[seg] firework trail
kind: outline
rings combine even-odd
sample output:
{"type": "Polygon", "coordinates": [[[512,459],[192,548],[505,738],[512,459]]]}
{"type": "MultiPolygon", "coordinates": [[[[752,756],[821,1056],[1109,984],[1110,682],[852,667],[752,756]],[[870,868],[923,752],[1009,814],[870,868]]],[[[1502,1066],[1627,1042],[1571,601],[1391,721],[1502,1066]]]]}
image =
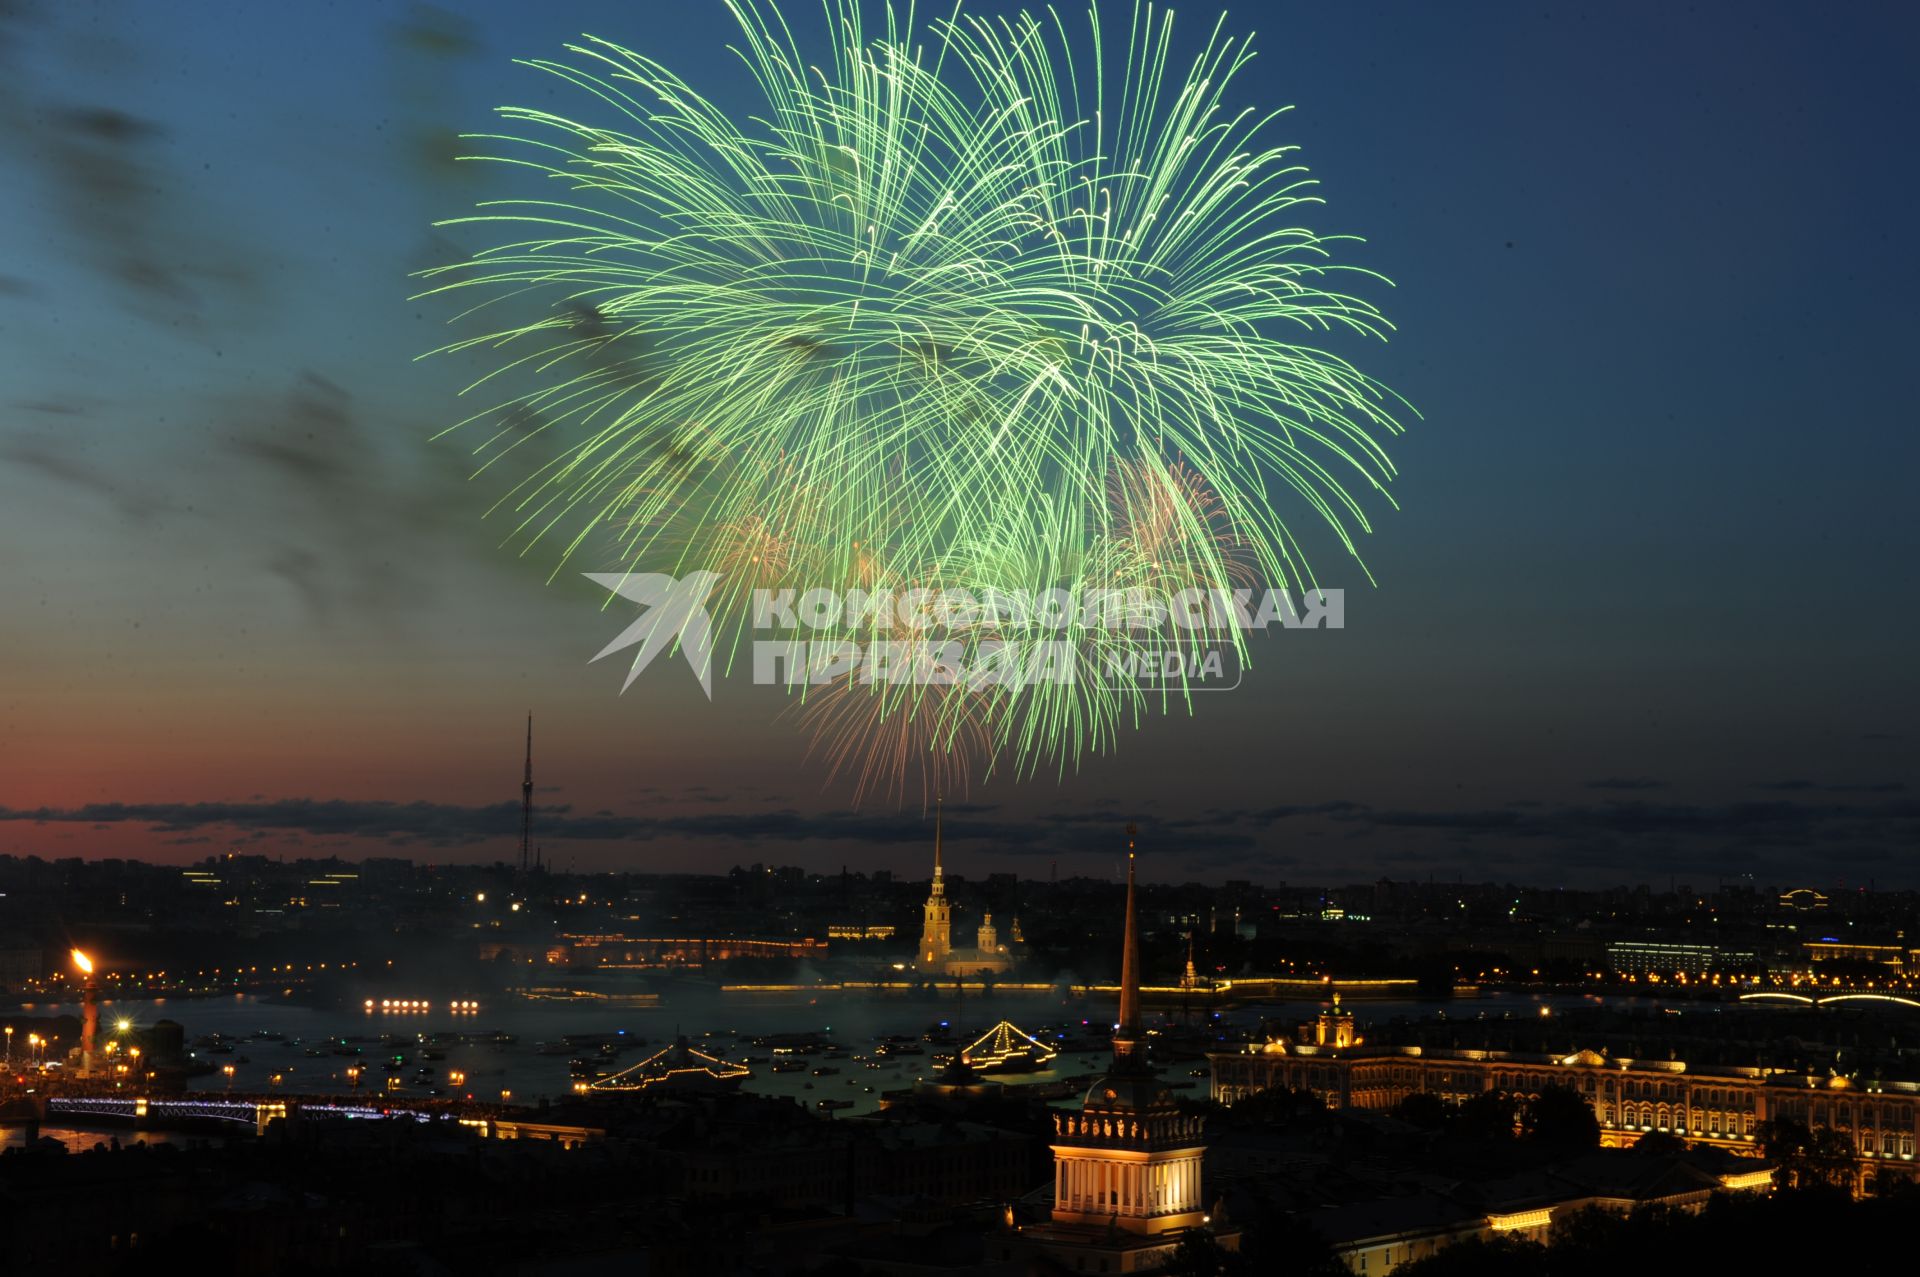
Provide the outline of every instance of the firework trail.
{"type": "MultiPolygon", "coordinates": [[[[722,572],[714,622],[736,647],[751,625],[751,591],[780,583],[840,590],[931,582],[954,589],[1315,587],[1302,528],[1353,556],[1394,471],[1382,444],[1410,410],[1384,386],[1312,342],[1337,333],[1384,339],[1390,326],[1356,291],[1380,277],[1334,259],[1341,242],[1301,224],[1320,201],[1293,148],[1270,140],[1274,116],[1228,105],[1252,52],[1220,25],[1180,58],[1169,13],[1141,4],[1116,28],[1091,7],[1081,28],[1052,10],[987,20],[960,11],[921,25],[912,10],[827,0],[831,46],[810,60],[773,6],[736,0],[737,47],[764,101],[735,119],[647,55],[589,36],[557,58],[524,63],[573,89],[570,111],[502,107],[502,131],[470,137],[468,162],[494,165],[526,182],[447,224],[487,240],[470,258],[428,271],[425,295],[454,300],[465,334],[442,351],[484,353],[489,370],[465,390],[477,409],[451,429],[472,440],[477,476],[496,479],[510,544],[567,568],[722,572]]],[[[1112,747],[1159,695],[1086,685],[992,690],[966,721],[984,729],[986,763],[1030,772],[1112,747]]],[[[868,718],[875,760],[904,756],[894,732],[952,721],[914,697],[851,688],[802,717],[834,740],[868,718]]],[[[1093,655],[1138,639],[1086,630],[1068,640],[1093,655]]],[[[935,729],[930,748],[972,748],[975,733],[935,729]]]]}

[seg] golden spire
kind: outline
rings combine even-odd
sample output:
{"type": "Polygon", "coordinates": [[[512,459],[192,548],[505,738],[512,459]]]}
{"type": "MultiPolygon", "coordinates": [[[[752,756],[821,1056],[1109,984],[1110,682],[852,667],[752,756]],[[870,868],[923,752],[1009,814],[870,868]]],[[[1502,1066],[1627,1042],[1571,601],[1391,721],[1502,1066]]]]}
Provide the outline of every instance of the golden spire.
{"type": "Polygon", "coordinates": [[[1136,908],[1136,856],[1135,849],[1136,827],[1131,824],[1127,827],[1128,845],[1128,871],[1118,1025],[1114,1035],[1114,1051],[1116,1067],[1142,1063],[1138,1057],[1142,1036],[1139,1002],[1139,948],[1136,908]]]}
{"type": "Polygon", "coordinates": [[[936,824],[935,863],[933,873],[932,886],[935,894],[943,894],[942,835],[943,811],[943,797],[936,794],[936,824]]]}

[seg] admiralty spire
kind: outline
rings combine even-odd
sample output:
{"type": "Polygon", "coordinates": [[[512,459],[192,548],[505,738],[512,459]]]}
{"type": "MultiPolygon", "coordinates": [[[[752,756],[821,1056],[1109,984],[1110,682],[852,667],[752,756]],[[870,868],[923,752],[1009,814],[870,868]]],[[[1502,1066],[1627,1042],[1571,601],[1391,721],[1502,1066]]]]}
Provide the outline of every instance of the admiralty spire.
{"type": "Polygon", "coordinates": [[[1086,1093],[1080,1112],[1056,1112],[1053,1144],[1055,1181],[1051,1222],[1021,1230],[1020,1243],[1076,1271],[1126,1273],[1158,1272],[1171,1262],[1182,1234],[1201,1229],[1224,1249],[1238,1249],[1239,1232],[1211,1219],[1205,1205],[1202,1165],[1205,1147],[1201,1118],[1183,1113],[1172,1091],[1156,1076],[1149,1063],[1141,1010],[1142,956],[1138,931],[1136,830],[1128,826],[1128,866],[1119,1003],[1111,1067],[1086,1093]]]}

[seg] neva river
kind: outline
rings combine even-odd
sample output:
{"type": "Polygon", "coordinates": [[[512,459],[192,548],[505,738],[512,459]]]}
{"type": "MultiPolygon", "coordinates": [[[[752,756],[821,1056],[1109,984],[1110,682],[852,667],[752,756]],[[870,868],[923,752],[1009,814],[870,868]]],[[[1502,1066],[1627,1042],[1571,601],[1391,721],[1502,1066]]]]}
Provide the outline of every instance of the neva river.
{"type": "MultiPolygon", "coordinates": [[[[233,1089],[256,1092],[279,1088],[292,1093],[333,1093],[352,1089],[345,1070],[357,1061],[362,1093],[379,1093],[392,1075],[404,1080],[399,1095],[425,1095],[431,1085],[490,1101],[509,1091],[516,1104],[563,1098],[572,1092],[571,1053],[543,1054],[539,1046],[571,1036],[621,1036],[636,1044],[619,1054],[617,1068],[633,1065],[685,1033],[693,1046],[726,1058],[770,1055],[750,1042],[757,1035],[813,1031],[826,1035],[851,1054],[871,1055],[879,1037],[891,1034],[919,1037],[945,1022],[959,1044],[966,1044],[1003,1017],[1034,1033],[1047,1025],[1090,1040],[1102,1037],[1114,1011],[1110,1003],[1069,1003],[1046,997],[1006,997],[941,1003],[794,997],[781,1003],[678,990],[659,1005],[638,1008],[588,1001],[495,1000],[470,1013],[451,1014],[439,998],[432,1013],[343,1010],[263,1000],[253,995],[212,998],[102,1001],[102,1036],[122,1017],[139,1026],[165,1018],[182,1023],[190,1042],[217,1034],[233,1042],[233,1054],[197,1054],[215,1065],[234,1065],[233,1089]],[[442,1060],[424,1061],[416,1048],[400,1074],[385,1072],[382,1037],[442,1033],[513,1035],[513,1045],[448,1045],[442,1060]],[[363,1050],[352,1059],[330,1053],[330,1045],[345,1037],[363,1050]],[[446,1079],[454,1070],[465,1073],[465,1085],[454,1089],[446,1079]],[[415,1077],[422,1064],[435,1070],[432,1080],[415,1077]]],[[[806,1056],[807,1071],[774,1074],[765,1063],[755,1064],[745,1090],[792,1097],[814,1108],[823,1099],[853,1101],[848,1116],[875,1111],[882,1091],[904,1088],[936,1071],[932,1055],[950,1048],[925,1045],[926,1054],[887,1061],[879,1069],[851,1060],[806,1056]],[[817,1066],[839,1071],[814,1077],[817,1066]]],[[[1458,1020],[1542,1015],[1578,1007],[1654,1005],[1646,998],[1558,994],[1496,993],[1455,999],[1359,1001],[1346,1003],[1361,1027],[1442,1014],[1458,1020]]],[[[1264,1018],[1285,1023],[1313,1016],[1320,1003],[1305,1001],[1238,1007],[1222,1016],[1221,1034],[1232,1039],[1264,1018]]],[[[1104,1047],[1062,1054],[1048,1070],[1008,1076],[1009,1083],[1044,1082],[1101,1070],[1108,1058],[1104,1047]]],[[[1182,1063],[1166,1079],[1197,1099],[1207,1094],[1207,1082],[1182,1063]]],[[[24,1004],[0,1016],[79,1015],[77,1004],[24,1004]]],[[[228,1085],[217,1071],[191,1080],[192,1089],[216,1093],[228,1085]]],[[[1690,1011],[1713,1015],[1722,1008],[1712,1004],[1682,1003],[1690,1011]]]]}

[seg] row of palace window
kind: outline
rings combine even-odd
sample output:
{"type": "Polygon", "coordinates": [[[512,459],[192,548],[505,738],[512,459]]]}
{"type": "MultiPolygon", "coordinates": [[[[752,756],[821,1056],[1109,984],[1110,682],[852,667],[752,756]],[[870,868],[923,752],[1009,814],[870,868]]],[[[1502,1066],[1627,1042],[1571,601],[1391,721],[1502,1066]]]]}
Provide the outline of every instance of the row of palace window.
{"type": "Polygon", "coordinates": [[[1812,1126],[1830,1126],[1840,1129],[1853,1129],[1857,1123],[1863,1131],[1878,1128],[1910,1135],[1920,1126],[1920,1106],[1862,1103],[1857,1106],[1849,1102],[1830,1103],[1822,1101],[1778,1104],[1776,1108],[1780,1114],[1793,1116],[1812,1126]]]}
{"type": "MultiPolygon", "coordinates": [[[[1601,1113],[1608,1124],[1703,1130],[1709,1134],[1752,1135],[1756,1129],[1757,1093],[1750,1089],[1733,1087],[1692,1090],[1685,1080],[1619,1079],[1590,1070],[1574,1076],[1498,1071],[1484,1074],[1442,1068],[1423,1072],[1415,1067],[1395,1067],[1390,1070],[1354,1070],[1353,1081],[1362,1085],[1354,1098],[1388,1098],[1393,1088],[1384,1084],[1383,1073],[1410,1092],[1419,1087],[1446,1098],[1462,1098],[1479,1092],[1482,1078],[1496,1090],[1533,1094],[1549,1085],[1567,1085],[1602,1100],[1601,1113]]],[[[1913,1132],[1920,1129],[1920,1106],[1840,1102],[1795,1105],[1809,1125],[1853,1129],[1857,1114],[1861,1129],[1886,1129],[1905,1135],[1906,1144],[1892,1149],[1873,1147],[1863,1140],[1863,1152],[1912,1153],[1913,1132]]],[[[1339,1069],[1321,1064],[1279,1068],[1265,1074],[1267,1085],[1297,1085],[1331,1097],[1340,1091],[1339,1069]]],[[[1251,1087],[1222,1087],[1222,1093],[1250,1093],[1261,1088],[1248,1070],[1251,1087]]]]}
{"type": "MultiPolygon", "coordinates": [[[[1683,1130],[1688,1128],[1689,1112],[1685,1107],[1675,1108],[1665,1104],[1627,1102],[1620,1107],[1620,1124],[1630,1128],[1639,1126],[1683,1130]]],[[[1754,1113],[1723,1113],[1717,1110],[1704,1113],[1695,1109],[1692,1113],[1693,1128],[1714,1135],[1752,1135],[1756,1129],[1754,1113]],[[1704,1120],[1704,1127],[1699,1125],[1704,1120]]],[[[1602,1112],[1606,1123],[1615,1124],[1615,1108],[1608,1104],[1602,1112]]]]}

